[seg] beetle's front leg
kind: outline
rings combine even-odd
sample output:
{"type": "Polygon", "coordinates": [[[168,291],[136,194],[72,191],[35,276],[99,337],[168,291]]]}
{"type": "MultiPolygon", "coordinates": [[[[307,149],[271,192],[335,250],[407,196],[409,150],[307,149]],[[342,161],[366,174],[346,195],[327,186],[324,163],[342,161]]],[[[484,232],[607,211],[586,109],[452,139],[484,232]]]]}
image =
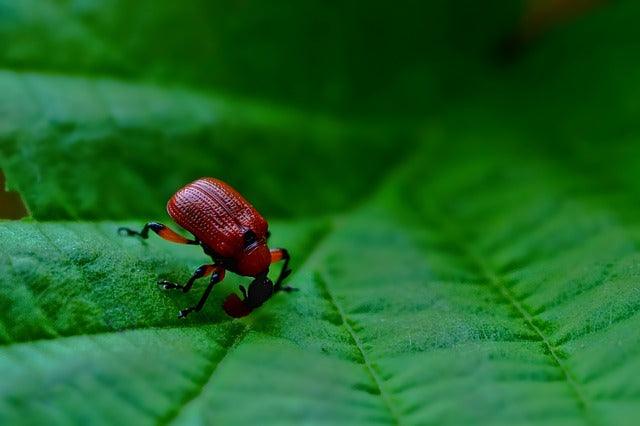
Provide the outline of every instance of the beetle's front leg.
{"type": "Polygon", "coordinates": [[[284,291],[289,292],[298,289],[288,286],[281,286],[284,279],[290,275],[292,271],[288,266],[290,261],[290,256],[288,250],[281,248],[271,249],[271,262],[272,264],[279,261],[284,260],[284,263],[281,270],[279,275],[274,285],[274,292],[280,291],[284,291]]]}
{"type": "Polygon", "coordinates": [[[208,265],[203,265],[197,268],[189,279],[185,285],[183,285],[166,280],[159,280],[157,284],[161,286],[166,290],[173,289],[181,289],[185,293],[189,291],[192,287],[194,282],[198,279],[210,275],[219,267],[213,263],[208,265]]]}
{"type": "Polygon", "coordinates": [[[215,285],[223,280],[225,275],[225,271],[222,267],[217,265],[213,265],[214,269],[209,283],[197,305],[181,310],[178,315],[179,318],[184,318],[191,313],[200,311],[202,309],[212,290],[215,285]]]}
{"type": "Polygon", "coordinates": [[[156,222],[148,222],[140,232],[124,227],[118,228],[118,233],[129,236],[138,236],[144,239],[148,238],[149,230],[153,231],[162,238],[168,241],[181,244],[196,245],[200,243],[196,240],[190,240],[180,235],[163,224],[156,222]]]}

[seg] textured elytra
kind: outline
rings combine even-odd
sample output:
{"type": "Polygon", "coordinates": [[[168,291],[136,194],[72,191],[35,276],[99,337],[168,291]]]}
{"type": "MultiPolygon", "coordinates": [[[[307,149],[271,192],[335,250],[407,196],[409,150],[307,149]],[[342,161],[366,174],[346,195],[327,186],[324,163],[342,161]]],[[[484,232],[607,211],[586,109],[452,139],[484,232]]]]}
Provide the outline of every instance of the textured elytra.
{"type": "Polygon", "coordinates": [[[216,253],[224,257],[234,257],[240,255],[245,243],[244,234],[251,230],[258,240],[266,240],[267,222],[251,204],[234,189],[223,182],[214,178],[201,178],[180,189],[172,196],[167,205],[167,210],[170,216],[180,225],[189,231],[216,253]]]}

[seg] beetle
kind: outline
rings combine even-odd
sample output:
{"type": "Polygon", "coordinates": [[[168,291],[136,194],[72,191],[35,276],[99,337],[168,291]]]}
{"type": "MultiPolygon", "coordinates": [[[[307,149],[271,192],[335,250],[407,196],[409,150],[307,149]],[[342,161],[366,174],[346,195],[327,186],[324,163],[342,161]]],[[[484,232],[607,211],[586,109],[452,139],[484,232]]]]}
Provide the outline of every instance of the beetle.
{"type": "Polygon", "coordinates": [[[167,212],[176,223],[194,235],[194,239],[187,239],[159,222],[148,222],[140,232],[124,227],[118,229],[119,234],[147,239],[151,230],[164,239],[178,244],[200,245],[206,254],[212,258],[213,263],[198,267],[184,285],[160,279],[157,283],[165,289],[178,289],[185,293],[190,291],[196,280],[211,275],[209,283],[197,304],[180,311],[178,317],[184,318],[191,313],[202,309],[214,286],[224,279],[225,271],[230,271],[240,275],[254,278],[247,291],[241,284],[242,300],[234,292],[226,298],[222,307],[228,315],[236,318],[246,316],[261,305],[278,291],[291,291],[296,289],[281,284],[292,271],[289,267],[290,255],[285,248],[268,249],[267,240],[270,235],[267,222],[255,208],[231,186],[215,178],[205,177],[193,181],[177,191],[167,203],[167,212]],[[275,284],[268,278],[270,265],[280,261],[285,261],[275,284]]]}

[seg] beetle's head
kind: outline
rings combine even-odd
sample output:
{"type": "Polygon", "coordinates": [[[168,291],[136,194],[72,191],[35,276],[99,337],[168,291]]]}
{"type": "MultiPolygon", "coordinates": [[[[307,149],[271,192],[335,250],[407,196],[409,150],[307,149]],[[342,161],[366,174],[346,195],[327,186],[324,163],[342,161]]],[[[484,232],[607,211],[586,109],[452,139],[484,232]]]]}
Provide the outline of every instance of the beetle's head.
{"type": "Polygon", "coordinates": [[[249,230],[244,233],[244,244],[243,249],[236,261],[236,271],[240,274],[246,276],[257,276],[265,274],[268,270],[271,262],[271,255],[266,243],[266,239],[258,237],[253,231],[249,230]]]}
{"type": "Polygon", "coordinates": [[[260,306],[273,295],[274,289],[273,283],[265,274],[254,279],[250,285],[247,292],[242,285],[240,288],[243,294],[244,298],[240,299],[234,292],[226,298],[223,304],[223,308],[228,315],[236,318],[245,316],[260,306]]]}

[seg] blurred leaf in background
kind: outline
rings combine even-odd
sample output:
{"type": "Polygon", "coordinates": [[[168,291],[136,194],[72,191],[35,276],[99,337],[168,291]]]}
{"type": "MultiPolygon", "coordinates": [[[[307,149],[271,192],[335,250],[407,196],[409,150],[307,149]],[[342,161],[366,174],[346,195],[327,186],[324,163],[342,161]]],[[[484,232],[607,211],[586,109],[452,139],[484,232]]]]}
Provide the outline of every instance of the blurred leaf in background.
{"type": "Polygon", "coordinates": [[[639,351],[640,269],[640,33],[636,26],[640,5],[630,1],[607,2],[566,0],[386,2],[329,4],[318,2],[192,2],[95,0],[59,1],[0,1],[0,166],[13,196],[0,195],[1,212],[28,207],[29,220],[0,222],[0,411],[1,424],[290,424],[633,424],[640,413],[639,351]],[[292,285],[301,291],[275,297],[245,320],[230,320],[220,309],[221,300],[244,280],[231,276],[217,288],[202,313],[181,322],[176,312],[197,300],[201,286],[187,295],[162,293],[154,284],[158,277],[182,281],[207,258],[195,247],[172,246],[154,237],[144,243],[116,235],[118,225],[141,226],[146,220],[167,220],[163,204],[179,186],[206,174],[226,180],[247,196],[272,222],[273,246],[287,246],[293,255],[292,285]]]}

